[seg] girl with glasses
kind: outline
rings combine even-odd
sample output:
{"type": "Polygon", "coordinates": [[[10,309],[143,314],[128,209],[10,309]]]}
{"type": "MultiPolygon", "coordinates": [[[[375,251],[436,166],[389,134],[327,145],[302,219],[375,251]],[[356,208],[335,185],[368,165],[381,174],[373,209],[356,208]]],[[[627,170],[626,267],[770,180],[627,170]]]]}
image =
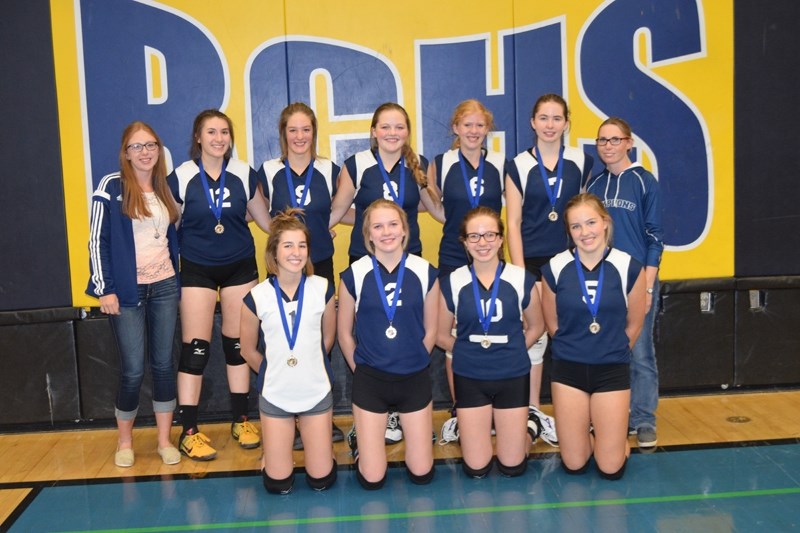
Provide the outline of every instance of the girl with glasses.
{"type": "Polygon", "coordinates": [[[658,394],[659,384],[653,333],[659,301],[659,288],[658,271],[663,250],[663,234],[658,182],[652,173],[630,159],[630,153],[634,144],[632,131],[627,122],[616,116],[605,120],[598,129],[597,151],[606,168],[602,173],[592,178],[587,185],[586,190],[599,196],[608,210],[615,226],[615,245],[645,266],[646,286],[646,305],[647,313],[642,332],[632,350],[631,377],[630,432],[636,435],[639,448],[653,448],[657,443],[655,412],[658,404],[658,394]]]}
{"type": "Polygon", "coordinates": [[[144,375],[145,360],[149,360],[153,384],[153,407],[157,428],[157,451],[166,465],[180,462],[180,454],[170,441],[170,431],[176,403],[176,392],[172,354],[178,307],[179,289],[176,274],[178,270],[178,241],[175,226],[180,214],[167,185],[163,145],[155,131],[144,122],[133,122],[123,131],[119,153],[120,171],[103,177],[93,195],[89,249],[91,274],[86,294],[99,298],[101,312],[108,314],[120,354],[120,376],[115,411],[119,435],[114,461],[118,467],[132,467],[135,461],[132,430],[138,411],[140,390],[144,375]]]}
{"type": "Polygon", "coordinates": [[[503,262],[504,226],[499,214],[490,208],[481,206],[469,211],[461,223],[460,238],[470,258],[470,264],[459,268],[441,280],[437,344],[453,354],[453,368],[459,438],[463,457],[462,467],[467,475],[474,478],[483,478],[491,470],[493,450],[491,435],[493,421],[496,433],[496,452],[499,472],[507,476],[519,476],[527,469],[527,456],[531,440],[527,430],[530,362],[527,351],[544,330],[538,291],[534,288],[535,276],[521,267],[503,262]],[[456,334],[451,331],[455,320],[456,334]],[[523,319],[527,325],[523,331],[523,319]]]}

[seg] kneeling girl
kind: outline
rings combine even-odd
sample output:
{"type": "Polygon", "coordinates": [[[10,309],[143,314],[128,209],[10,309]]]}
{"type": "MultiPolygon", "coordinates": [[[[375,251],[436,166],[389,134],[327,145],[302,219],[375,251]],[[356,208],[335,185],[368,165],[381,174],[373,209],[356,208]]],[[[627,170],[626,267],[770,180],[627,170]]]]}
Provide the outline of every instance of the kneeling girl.
{"type": "Polygon", "coordinates": [[[262,475],[265,487],[269,493],[288,494],[293,488],[293,445],[295,429],[295,418],[299,418],[299,428],[304,447],[304,457],[308,483],[314,490],[326,490],[336,481],[336,463],[333,457],[331,432],[332,414],[331,369],[326,355],[333,347],[336,325],[336,316],[333,287],[325,278],[313,275],[313,267],[309,260],[309,231],[297,217],[299,210],[290,209],[273,218],[266,254],[267,279],[252,289],[244,299],[241,316],[241,353],[253,370],[264,372],[264,378],[259,397],[264,452],[262,462],[262,475]],[[259,335],[265,343],[266,363],[258,350],[259,335]]]}

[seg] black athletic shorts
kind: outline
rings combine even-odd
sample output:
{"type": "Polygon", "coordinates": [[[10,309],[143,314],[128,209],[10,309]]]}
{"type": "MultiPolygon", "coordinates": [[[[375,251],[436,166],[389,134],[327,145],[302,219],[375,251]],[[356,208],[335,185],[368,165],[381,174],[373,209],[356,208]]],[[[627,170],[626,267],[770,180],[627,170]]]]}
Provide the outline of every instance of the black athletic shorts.
{"type": "Polygon", "coordinates": [[[316,275],[327,279],[331,285],[335,287],[334,275],[333,258],[332,257],[313,263],[314,271],[314,275],[316,275]]]}
{"type": "Polygon", "coordinates": [[[522,376],[499,380],[480,380],[469,378],[454,374],[454,385],[456,400],[456,408],[469,408],[489,405],[497,409],[505,409],[529,406],[530,384],[530,378],[528,373],[522,376]]]}
{"type": "Polygon", "coordinates": [[[629,364],[607,364],[593,365],[562,360],[552,359],[551,381],[573,387],[589,394],[625,390],[630,389],[630,369],[629,364]]]}
{"type": "Polygon", "coordinates": [[[428,367],[416,373],[408,375],[401,375],[384,372],[361,364],[356,366],[353,378],[352,389],[352,403],[363,410],[375,413],[386,413],[390,411],[397,411],[401,413],[410,413],[418,411],[426,407],[432,400],[432,383],[428,367]]]}
{"type": "Polygon", "coordinates": [[[236,262],[224,265],[217,265],[211,266],[198,264],[181,258],[181,269],[180,274],[182,287],[200,287],[214,290],[227,287],[243,285],[258,279],[258,270],[255,257],[250,257],[236,262]]]}
{"type": "Polygon", "coordinates": [[[552,256],[545,256],[543,257],[528,257],[524,258],[525,269],[532,273],[536,276],[537,281],[542,281],[541,267],[547,263],[548,263],[552,256]]]}

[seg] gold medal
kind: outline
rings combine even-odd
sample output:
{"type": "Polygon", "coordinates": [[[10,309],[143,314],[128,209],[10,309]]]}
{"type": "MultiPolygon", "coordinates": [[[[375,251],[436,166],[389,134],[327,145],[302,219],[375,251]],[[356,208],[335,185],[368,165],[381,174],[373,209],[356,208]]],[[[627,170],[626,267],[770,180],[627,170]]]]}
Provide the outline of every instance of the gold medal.
{"type": "Polygon", "coordinates": [[[484,337],[480,343],[481,347],[485,349],[488,349],[491,345],[492,344],[488,337],[484,337]]]}
{"type": "Polygon", "coordinates": [[[295,367],[298,363],[298,359],[292,354],[287,360],[287,365],[290,367],[295,367]]]}
{"type": "Polygon", "coordinates": [[[601,327],[599,323],[595,320],[589,325],[589,330],[592,334],[596,334],[600,331],[601,327]]]}
{"type": "Polygon", "coordinates": [[[558,215],[556,211],[554,210],[552,210],[548,215],[548,219],[552,222],[554,222],[558,220],[558,215]]]}
{"type": "Polygon", "coordinates": [[[225,229],[223,225],[222,224],[218,222],[218,223],[214,228],[215,233],[220,234],[224,233],[225,229]]]}

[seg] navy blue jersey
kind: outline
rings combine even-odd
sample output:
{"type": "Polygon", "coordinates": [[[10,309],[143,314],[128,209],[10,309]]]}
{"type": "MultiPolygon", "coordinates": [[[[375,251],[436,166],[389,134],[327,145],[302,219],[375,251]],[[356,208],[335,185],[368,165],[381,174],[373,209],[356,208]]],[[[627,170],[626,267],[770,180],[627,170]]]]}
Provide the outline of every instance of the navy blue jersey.
{"type": "MultiPolygon", "coordinates": [[[[457,267],[467,264],[467,253],[459,239],[459,231],[463,218],[471,208],[470,197],[476,191],[478,170],[465,159],[465,167],[469,178],[470,190],[469,195],[466,188],[457,150],[451,150],[436,157],[436,183],[442,194],[442,201],[445,217],[439,251],[439,265],[446,265],[450,267],[457,267]]],[[[505,170],[505,156],[497,152],[487,152],[485,159],[479,205],[488,207],[500,213],[503,205],[503,190],[505,170]]]]}
{"type": "Polygon", "coordinates": [[[423,344],[425,334],[424,321],[424,301],[436,280],[437,270],[425,260],[415,255],[407,255],[403,286],[398,290],[396,286],[399,266],[390,273],[378,262],[383,288],[379,293],[373,274],[373,264],[370,256],[362,257],[341,274],[341,281],[355,301],[355,323],[356,345],[354,357],[356,365],[361,364],[386,372],[401,375],[410,375],[427,367],[430,362],[430,354],[423,344]],[[381,299],[390,304],[399,291],[400,296],[392,324],[397,331],[396,338],[390,339],[384,334],[389,324],[381,299]]]}
{"type": "MultiPolygon", "coordinates": [[[[309,188],[304,200],[304,205],[300,206],[304,211],[303,220],[311,234],[310,253],[311,261],[315,263],[333,256],[334,250],[333,240],[328,229],[331,210],[331,199],[336,191],[335,180],[339,173],[339,167],[327,159],[315,159],[313,172],[309,188]]],[[[258,172],[258,177],[265,195],[270,201],[270,212],[273,217],[280,211],[293,206],[292,197],[295,204],[300,202],[304,193],[307,168],[299,175],[290,169],[292,184],[291,193],[285,175],[285,162],[278,158],[264,162],[258,172]]]]}
{"type": "MultiPolygon", "coordinates": [[[[642,265],[625,252],[612,248],[604,259],[604,280],[596,319],[602,329],[596,334],[590,332],[592,317],[583,297],[572,251],[568,250],[553,257],[550,262],[542,267],[543,280],[555,294],[558,328],[552,340],[552,358],[587,364],[614,364],[630,362],[629,340],[625,332],[628,309],[628,296],[642,270],[642,265]]],[[[596,293],[600,264],[591,271],[581,265],[585,275],[587,293],[593,298],[596,293]]]]}
{"type": "MultiPolygon", "coordinates": [[[[484,335],[474,296],[471,273],[468,265],[459,268],[441,281],[442,294],[448,309],[455,315],[457,335],[453,348],[453,372],[460,376],[480,380],[499,380],[523,376],[529,373],[531,365],[527,350],[523,329],[523,311],[530,303],[530,294],[537,277],[520,267],[505,263],[500,276],[495,309],[489,325],[488,335],[491,345],[487,349],[481,346],[484,335]]],[[[479,281],[478,286],[483,313],[488,313],[491,299],[492,287],[484,288],[479,281]]]]}
{"type": "MultiPolygon", "coordinates": [[[[562,177],[561,187],[556,192],[557,197],[555,207],[559,217],[557,221],[549,221],[548,216],[552,210],[552,205],[547,191],[542,180],[538,162],[531,149],[521,153],[509,162],[507,170],[512,182],[522,196],[522,210],[521,233],[524,257],[550,257],[565,249],[569,243],[563,220],[564,209],[569,199],[579,193],[583,184],[588,177],[593,164],[593,158],[581,150],[571,147],[564,147],[562,177]]],[[[546,169],[549,180],[549,187],[553,187],[556,181],[557,169],[546,169]]]]}
{"type": "Polygon", "coordinates": [[[182,215],[179,233],[181,256],[192,262],[204,265],[225,265],[254,256],[255,252],[254,241],[246,220],[247,203],[254,197],[257,189],[257,174],[247,163],[232,159],[227,162],[225,190],[219,191],[221,180],[214,180],[208,177],[209,188],[215,203],[219,194],[223,194],[221,223],[224,227],[224,232],[219,234],[214,231],[218,222],[207,199],[197,162],[187,161],[174,170],[167,178],[168,183],[175,199],[181,206],[182,215]]]}
{"type": "MultiPolygon", "coordinates": [[[[394,201],[383,179],[374,153],[370,150],[365,150],[350,157],[344,162],[356,192],[354,197],[355,219],[351,235],[349,251],[349,256],[360,257],[368,254],[363,241],[362,228],[364,210],[374,201],[382,198],[390,201],[394,201]]],[[[401,208],[407,213],[410,231],[407,248],[409,252],[419,255],[422,251],[418,221],[418,207],[420,200],[420,190],[410,169],[406,164],[405,175],[405,192],[401,208]]],[[[396,195],[399,195],[399,187],[401,172],[399,162],[391,169],[386,169],[396,195]]],[[[424,172],[427,167],[427,160],[420,155],[420,167],[424,172]]]]}
{"type": "Polygon", "coordinates": [[[639,163],[635,163],[616,176],[607,170],[592,178],[587,185],[587,191],[600,197],[612,218],[614,225],[614,246],[631,255],[638,261],[647,266],[659,266],[663,249],[663,232],[661,224],[658,183],[653,174],[643,168],[639,163]]]}

